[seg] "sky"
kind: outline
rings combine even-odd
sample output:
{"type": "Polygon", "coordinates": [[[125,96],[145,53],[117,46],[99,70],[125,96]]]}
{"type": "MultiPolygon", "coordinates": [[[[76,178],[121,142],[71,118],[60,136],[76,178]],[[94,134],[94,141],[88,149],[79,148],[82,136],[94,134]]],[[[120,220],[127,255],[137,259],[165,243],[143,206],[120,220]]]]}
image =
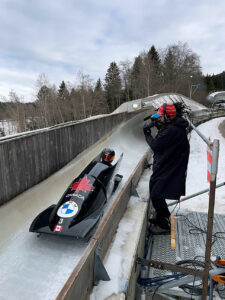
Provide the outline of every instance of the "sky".
{"type": "Polygon", "coordinates": [[[149,50],[151,46],[155,45],[156,49],[162,49],[180,41],[187,44],[200,58],[203,74],[216,74],[225,70],[225,17],[225,0],[214,1],[208,0],[188,0],[184,1],[178,0],[116,0],[112,1],[94,0],[84,0],[80,1],[70,0],[0,0],[0,7],[0,100],[4,100],[13,89],[19,97],[24,97],[24,101],[33,100],[37,91],[37,78],[44,73],[48,78],[50,83],[58,85],[63,81],[75,84],[78,72],[89,75],[94,84],[99,77],[104,80],[107,69],[112,61],[119,63],[128,60],[133,61],[140,52],[149,50]]]}

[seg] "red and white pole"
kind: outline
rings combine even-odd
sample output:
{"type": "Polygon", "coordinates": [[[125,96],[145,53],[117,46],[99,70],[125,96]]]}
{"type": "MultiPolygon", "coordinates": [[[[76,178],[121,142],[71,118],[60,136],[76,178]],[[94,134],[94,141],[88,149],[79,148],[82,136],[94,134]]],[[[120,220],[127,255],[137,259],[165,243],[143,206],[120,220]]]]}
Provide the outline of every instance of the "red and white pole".
{"type": "MultiPolygon", "coordinates": [[[[207,150],[207,180],[210,184],[211,180],[211,176],[212,162],[212,150],[208,145],[207,150]]],[[[210,141],[210,136],[209,138],[209,143],[210,141]]]]}

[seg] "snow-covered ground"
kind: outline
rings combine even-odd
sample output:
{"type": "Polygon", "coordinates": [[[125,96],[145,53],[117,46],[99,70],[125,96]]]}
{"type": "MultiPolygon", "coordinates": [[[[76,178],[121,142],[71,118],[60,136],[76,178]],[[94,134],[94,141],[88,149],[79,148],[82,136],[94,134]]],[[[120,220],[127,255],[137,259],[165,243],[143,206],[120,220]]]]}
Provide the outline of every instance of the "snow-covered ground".
{"type": "MultiPolygon", "coordinates": [[[[209,184],[207,181],[207,157],[206,153],[207,147],[206,143],[200,138],[193,129],[191,133],[190,146],[190,153],[186,185],[186,195],[189,195],[195,193],[204,189],[209,188],[209,184]]],[[[211,142],[215,139],[219,139],[220,144],[220,148],[218,165],[217,184],[225,182],[225,139],[222,135],[219,129],[219,124],[225,120],[224,116],[223,118],[217,118],[209,121],[198,126],[198,128],[208,139],[210,136],[211,142]]],[[[204,194],[200,195],[181,203],[181,208],[186,210],[195,211],[208,212],[208,202],[209,198],[208,193],[204,194]]],[[[225,214],[225,185],[216,190],[215,213],[225,214]]]]}
{"type": "Polygon", "coordinates": [[[17,132],[17,125],[15,121],[13,122],[14,121],[4,120],[0,120],[0,138],[1,136],[1,132],[5,134],[3,135],[7,135],[16,134],[17,132]]]}

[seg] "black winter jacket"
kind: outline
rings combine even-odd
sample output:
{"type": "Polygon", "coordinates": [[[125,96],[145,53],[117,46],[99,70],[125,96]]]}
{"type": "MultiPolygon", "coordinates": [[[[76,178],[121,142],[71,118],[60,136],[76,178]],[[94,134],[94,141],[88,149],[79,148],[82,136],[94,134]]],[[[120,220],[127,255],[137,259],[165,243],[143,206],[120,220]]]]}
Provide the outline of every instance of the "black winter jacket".
{"type": "Polygon", "coordinates": [[[150,134],[145,134],[146,140],[154,154],[153,169],[153,173],[150,179],[150,197],[161,198],[179,200],[181,195],[185,195],[185,185],[187,168],[190,149],[186,129],[188,127],[188,123],[184,118],[177,117],[168,124],[164,124],[154,139],[150,134]]]}

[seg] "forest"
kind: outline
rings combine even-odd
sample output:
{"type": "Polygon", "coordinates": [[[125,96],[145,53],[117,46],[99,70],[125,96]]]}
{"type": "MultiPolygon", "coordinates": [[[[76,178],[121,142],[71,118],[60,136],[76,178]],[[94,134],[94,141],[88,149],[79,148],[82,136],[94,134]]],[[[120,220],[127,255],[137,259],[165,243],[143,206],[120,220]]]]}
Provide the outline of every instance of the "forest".
{"type": "Polygon", "coordinates": [[[224,91],[225,89],[225,71],[222,72],[222,73],[215,75],[206,75],[205,77],[205,81],[207,88],[208,92],[210,93],[216,91],[224,91]]]}
{"type": "MultiPolygon", "coordinates": [[[[70,121],[83,119],[95,115],[109,113],[113,111],[124,102],[166,92],[179,93],[189,97],[191,85],[200,84],[200,88],[193,94],[193,99],[203,104],[207,105],[206,99],[208,92],[219,88],[224,89],[225,72],[219,75],[207,75],[206,77],[202,74],[199,56],[190,49],[186,43],[179,43],[168,46],[164,49],[157,50],[153,44],[148,51],[142,51],[131,61],[111,62],[103,79],[98,78],[95,83],[89,75],[79,72],[76,78],[76,83],[66,82],[64,79],[58,87],[54,84],[50,84],[46,74],[40,74],[36,82],[37,90],[34,102],[29,102],[29,99],[22,99],[13,91],[10,92],[8,98],[4,101],[0,102],[0,120],[8,120],[16,122],[17,126],[17,132],[22,132],[46,127],[70,121]]],[[[0,135],[5,135],[2,129],[0,135]]]]}

